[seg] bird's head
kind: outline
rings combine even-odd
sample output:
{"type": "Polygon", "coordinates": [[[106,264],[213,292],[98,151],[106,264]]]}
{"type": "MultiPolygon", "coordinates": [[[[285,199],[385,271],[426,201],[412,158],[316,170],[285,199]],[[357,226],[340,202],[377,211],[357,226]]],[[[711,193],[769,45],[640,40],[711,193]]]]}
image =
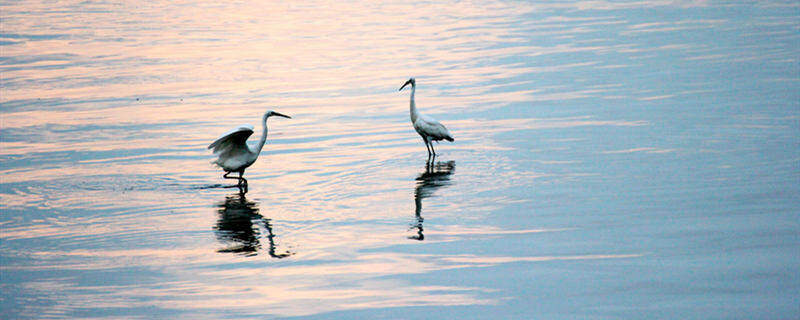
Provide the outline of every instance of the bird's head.
{"type": "Polygon", "coordinates": [[[410,84],[413,86],[411,87],[415,87],[415,79],[413,78],[411,78],[405,82],[404,85],[397,91],[400,91],[405,87],[410,84]]]}
{"type": "Polygon", "coordinates": [[[265,119],[266,119],[272,116],[278,116],[287,118],[291,118],[290,116],[279,113],[272,110],[269,110],[265,113],[264,118],[265,119]]]}

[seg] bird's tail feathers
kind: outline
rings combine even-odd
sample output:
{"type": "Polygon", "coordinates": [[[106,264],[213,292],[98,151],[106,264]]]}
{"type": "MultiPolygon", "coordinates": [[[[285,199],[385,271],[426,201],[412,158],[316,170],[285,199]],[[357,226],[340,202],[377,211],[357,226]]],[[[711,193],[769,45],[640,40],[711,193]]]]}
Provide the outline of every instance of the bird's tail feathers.
{"type": "Polygon", "coordinates": [[[446,136],[445,139],[446,140],[450,142],[453,142],[454,140],[455,139],[451,136],[446,136]]]}

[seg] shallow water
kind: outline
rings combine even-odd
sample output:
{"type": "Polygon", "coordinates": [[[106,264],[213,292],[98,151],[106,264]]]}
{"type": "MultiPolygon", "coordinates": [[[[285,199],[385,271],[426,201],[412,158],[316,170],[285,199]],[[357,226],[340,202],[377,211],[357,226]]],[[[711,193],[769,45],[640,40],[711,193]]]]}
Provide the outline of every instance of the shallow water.
{"type": "Polygon", "coordinates": [[[401,2],[380,4],[313,1],[304,4],[184,2],[119,3],[68,1],[55,3],[18,2],[0,4],[3,25],[0,40],[2,83],[0,137],[0,315],[4,318],[515,318],[791,318],[800,313],[800,169],[800,6],[793,2],[707,4],[702,1],[516,3],[512,2],[401,2]],[[207,144],[240,122],[257,125],[267,108],[291,115],[294,119],[270,118],[268,141],[260,158],[247,172],[249,192],[241,197],[211,164],[207,144]],[[443,121],[457,141],[435,145],[439,157],[427,164],[425,147],[408,122],[408,91],[396,92],[409,76],[417,77],[417,104],[421,111],[443,121]]]}

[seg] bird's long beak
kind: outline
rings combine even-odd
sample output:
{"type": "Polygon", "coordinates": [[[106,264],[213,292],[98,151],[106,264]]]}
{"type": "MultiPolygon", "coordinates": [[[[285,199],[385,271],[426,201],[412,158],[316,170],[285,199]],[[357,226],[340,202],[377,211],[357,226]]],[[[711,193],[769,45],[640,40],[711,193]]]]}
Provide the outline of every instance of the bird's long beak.
{"type": "Polygon", "coordinates": [[[291,117],[287,115],[286,115],[276,112],[273,111],[273,115],[278,116],[284,117],[286,118],[290,118],[291,120],[291,117]]]}
{"type": "Polygon", "coordinates": [[[409,80],[405,82],[405,84],[397,91],[400,91],[406,86],[412,82],[410,79],[409,80]]]}

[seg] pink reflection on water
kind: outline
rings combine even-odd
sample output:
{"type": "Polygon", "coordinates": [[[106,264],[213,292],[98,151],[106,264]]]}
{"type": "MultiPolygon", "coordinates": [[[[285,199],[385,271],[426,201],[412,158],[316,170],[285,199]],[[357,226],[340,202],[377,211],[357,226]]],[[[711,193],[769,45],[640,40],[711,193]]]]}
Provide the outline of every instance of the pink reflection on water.
{"type": "MultiPolygon", "coordinates": [[[[103,300],[113,306],[115,302],[142,301],[141,306],[157,306],[169,309],[197,310],[212,305],[216,308],[235,308],[240,311],[267,309],[272,313],[284,316],[307,315],[336,310],[398,306],[419,306],[434,305],[441,306],[498,303],[495,299],[483,298],[482,294],[493,290],[460,286],[421,286],[398,280],[380,280],[382,276],[421,273],[464,268],[486,268],[508,263],[577,260],[622,259],[640,257],[638,254],[553,256],[517,257],[491,257],[468,255],[423,255],[390,253],[360,255],[351,259],[339,259],[333,263],[297,266],[278,264],[263,268],[243,268],[212,270],[202,268],[190,273],[173,271],[170,266],[178,265],[190,267],[226,263],[227,258],[220,255],[210,255],[200,249],[178,250],[135,250],[91,252],[86,250],[63,253],[41,253],[37,256],[89,257],[103,261],[93,265],[68,263],[60,267],[77,269],[88,268],[96,270],[141,263],[167,271],[173,280],[163,284],[89,287],[76,287],[68,278],[51,285],[41,281],[34,289],[71,293],[55,300],[64,308],[81,308],[86,301],[103,300]],[[340,283],[336,287],[329,283],[340,283]]],[[[28,269],[47,268],[40,266],[28,269]]]]}

